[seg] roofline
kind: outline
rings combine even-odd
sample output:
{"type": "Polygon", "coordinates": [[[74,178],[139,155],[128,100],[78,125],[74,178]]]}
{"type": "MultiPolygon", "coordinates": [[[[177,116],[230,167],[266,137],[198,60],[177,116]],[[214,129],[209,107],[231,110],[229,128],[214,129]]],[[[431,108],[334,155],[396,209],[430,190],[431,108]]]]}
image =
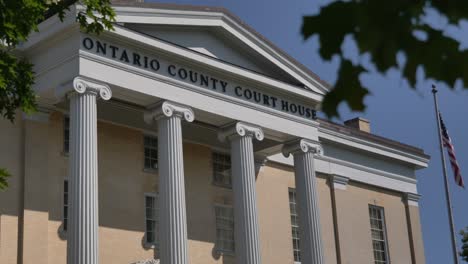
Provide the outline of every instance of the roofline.
{"type": "Polygon", "coordinates": [[[112,0],[112,6],[129,7],[135,7],[150,8],[172,10],[192,11],[209,12],[216,12],[221,13],[243,27],[250,33],[264,42],[275,51],[295,65],[301,70],[310,76],[326,89],[330,90],[332,87],[330,84],[323,80],[315,73],[273,43],[249,25],[241,20],[239,17],[232,13],[227,9],[223,7],[216,7],[197,5],[176,4],[166,3],[152,3],[140,2],[129,0],[112,0]]]}
{"type": "Polygon", "coordinates": [[[342,134],[346,134],[347,135],[356,137],[374,142],[391,148],[399,149],[412,154],[428,160],[430,159],[430,155],[426,154],[423,149],[403,143],[393,140],[377,135],[358,130],[358,129],[350,127],[327,120],[322,118],[318,118],[319,123],[321,127],[338,132],[342,134]]]}

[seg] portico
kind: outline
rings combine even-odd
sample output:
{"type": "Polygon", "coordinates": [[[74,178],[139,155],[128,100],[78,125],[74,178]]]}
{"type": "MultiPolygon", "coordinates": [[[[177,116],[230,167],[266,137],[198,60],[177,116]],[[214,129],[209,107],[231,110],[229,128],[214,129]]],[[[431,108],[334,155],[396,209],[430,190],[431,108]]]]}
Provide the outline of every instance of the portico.
{"type": "MultiPolygon", "coordinates": [[[[300,206],[304,212],[304,234],[302,247],[305,252],[311,252],[310,256],[304,255],[303,259],[304,263],[323,263],[322,248],[319,225],[316,189],[314,184],[315,170],[309,165],[314,162],[312,153],[318,154],[319,142],[305,139],[297,140],[300,143],[290,142],[294,136],[274,130],[271,126],[262,127],[243,121],[250,119],[239,116],[237,121],[176,102],[154,98],[155,102],[139,109],[144,114],[140,117],[158,132],[159,175],[160,227],[161,233],[160,258],[163,263],[190,263],[187,245],[187,226],[185,196],[183,156],[182,151],[183,133],[196,133],[207,143],[217,145],[229,143],[232,162],[235,225],[236,255],[236,263],[262,263],[258,227],[255,184],[255,163],[254,154],[265,156],[276,153],[287,142],[283,149],[286,156],[291,153],[298,157],[303,154],[296,154],[296,147],[308,157],[295,160],[297,167],[297,177],[306,181],[306,188],[298,189],[300,206]],[[199,111],[204,121],[199,121],[195,126],[183,128],[182,121],[194,122],[199,111]],[[205,136],[203,132],[208,129],[215,132],[219,141],[205,136]],[[218,121],[225,120],[226,125],[212,124],[206,122],[211,118],[218,121]],[[268,138],[266,143],[257,145],[254,151],[254,140],[262,141],[264,137],[268,138]],[[313,147],[309,142],[316,142],[313,147]]],[[[71,179],[69,184],[71,188],[70,195],[72,199],[70,205],[70,230],[68,234],[68,263],[99,263],[98,259],[97,219],[98,215],[97,196],[97,153],[96,130],[98,113],[96,109],[98,97],[109,101],[114,90],[112,84],[82,76],[74,78],[68,85],[62,85],[56,92],[57,98],[70,98],[71,148],[70,157],[71,179]],[[89,147],[79,148],[83,145],[89,147]],[[77,103],[83,101],[88,103],[77,103]]],[[[128,107],[129,101],[115,100],[110,104],[128,107]]],[[[110,122],[120,122],[113,117],[102,114],[101,118],[110,122]]],[[[317,128],[317,123],[311,118],[304,118],[312,128],[317,128]]],[[[261,115],[261,111],[254,108],[248,110],[261,115]]],[[[270,119],[285,119],[273,115],[270,119]]],[[[106,101],[99,104],[106,108],[106,101]]],[[[131,94],[133,90],[129,88],[126,92],[131,94]]],[[[257,115],[252,118],[260,119],[257,115]]]]}

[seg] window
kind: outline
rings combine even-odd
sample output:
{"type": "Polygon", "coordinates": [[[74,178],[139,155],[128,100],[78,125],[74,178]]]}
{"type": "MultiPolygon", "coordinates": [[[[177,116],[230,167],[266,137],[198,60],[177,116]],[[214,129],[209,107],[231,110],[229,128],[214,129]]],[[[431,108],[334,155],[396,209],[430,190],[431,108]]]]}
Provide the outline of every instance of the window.
{"type": "Polygon", "coordinates": [[[156,170],[158,167],[158,154],[157,156],[158,148],[158,142],[156,137],[148,136],[144,136],[144,168],[147,169],[152,170],[156,170]]]}
{"type": "Polygon", "coordinates": [[[231,159],[229,155],[215,152],[212,153],[213,178],[213,182],[215,185],[224,186],[222,187],[232,188],[231,173],[231,159]]]}
{"type": "Polygon", "coordinates": [[[299,223],[299,218],[296,206],[296,193],[295,189],[291,188],[289,188],[289,195],[290,215],[291,219],[292,237],[293,251],[294,261],[297,262],[301,262],[300,242],[299,223]]]}
{"type": "Polygon", "coordinates": [[[145,197],[145,243],[153,245],[157,245],[159,241],[159,209],[158,198],[157,194],[146,194],[145,197]]]}
{"type": "Polygon", "coordinates": [[[234,217],[233,208],[229,206],[223,205],[215,205],[216,225],[216,246],[217,250],[221,252],[233,254],[235,252],[234,231],[234,217]]]}
{"type": "Polygon", "coordinates": [[[386,231],[384,215],[384,208],[380,207],[369,205],[369,209],[371,230],[372,241],[374,257],[375,264],[386,264],[390,263],[389,260],[387,244],[386,231]]]}
{"type": "Polygon", "coordinates": [[[64,180],[63,199],[63,230],[66,231],[68,227],[68,197],[68,181],[66,180],[64,180]]]}
{"type": "Polygon", "coordinates": [[[68,116],[65,116],[63,122],[63,152],[65,153],[69,153],[70,139],[70,120],[68,116]]]}

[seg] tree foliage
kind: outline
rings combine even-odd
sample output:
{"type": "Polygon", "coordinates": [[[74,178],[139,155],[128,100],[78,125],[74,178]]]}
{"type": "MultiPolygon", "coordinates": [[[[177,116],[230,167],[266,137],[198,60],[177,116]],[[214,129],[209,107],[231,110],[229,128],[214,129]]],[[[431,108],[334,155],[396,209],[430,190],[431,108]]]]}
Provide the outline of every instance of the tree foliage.
{"type": "MultiPolygon", "coordinates": [[[[0,47],[0,115],[14,122],[15,112],[18,108],[25,112],[30,112],[35,110],[36,106],[36,99],[32,87],[34,80],[33,66],[25,59],[18,55],[15,51],[16,46],[21,42],[26,41],[29,34],[34,31],[38,31],[38,24],[48,16],[56,13],[63,22],[67,10],[69,10],[69,6],[77,1],[16,0],[0,0],[0,40],[2,40],[0,47]]],[[[90,33],[100,33],[106,29],[113,29],[112,24],[115,14],[110,4],[110,0],[84,0],[79,2],[83,3],[84,9],[79,11],[76,18],[83,30],[90,33]]]]}
{"type": "MultiPolygon", "coordinates": [[[[15,118],[15,114],[18,108],[27,113],[34,111],[37,108],[36,97],[32,89],[34,81],[33,65],[16,52],[15,48],[22,42],[27,41],[28,36],[33,32],[38,30],[39,23],[52,15],[57,14],[62,22],[65,17],[66,13],[71,5],[79,1],[76,0],[72,1],[66,0],[59,1],[43,0],[0,0],[0,116],[4,117],[13,122],[15,118]]],[[[113,29],[112,23],[115,21],[115,14],[111,6],[111,0],[83,0],[79,3],[84,7],[79,9],[75,18],[84,32],[98,34],[105,30],[109,30],[113,29]]],[[[6,179],[9,175],[5,169],[0,168],[0,189],[7,188],[7,183],[6,179]]]]}
{"type": "Polygon", "coordinates": [[[460,255],[465,262],[468,262],[468,227],[464,228],[466,229],[460,231],[460,235],[462,236],[461,242],[462,240],[462,245],[461,252],[459,252],[460,255]]]}
{"type": "Polygon", "coordinates": [[[423,67],[426,77],[443,82],[453,89],[457,80],[461,79],[466,87],[468,83],[468,51],[459,49],[460,43],[444,33],[443,29],[434,28],[427,24],[424,18],[429,10],[434,10],[446,17],[450,25],[458,26],[461,20],[468,19],[468,0],[422,0],[418,1],[396,0],[387,1],[375,0],[334,1],[323,7],[317,15],[303,16],[302,34],[305,40],[315,35],[319,36],[320,46],[319,53],[323,60],[330,60],[337,55],[341,60],[338,72],[338,79],[332,90],[326,96],[322,104],[322,109],[328,117],[340,116],[337,109],[341,102],[346,102],[352,110],[361,111],[365,110],[364,97],[369,94],[370,87],[366,87],[358,78],[362,74],[371,71],[363,65],[352,63],[349,59],[344,57],[341,49],[346,36],[351,36],[357,44],[359,55],[367,54],[378,72],[383,73],[392,68],[399,69],[405,79],[413,89],[416,84],[416,72],[419,67],[423,67]],[[404,55],[406,62],[400,67],[396,58],[399,53],[404,55]]]}

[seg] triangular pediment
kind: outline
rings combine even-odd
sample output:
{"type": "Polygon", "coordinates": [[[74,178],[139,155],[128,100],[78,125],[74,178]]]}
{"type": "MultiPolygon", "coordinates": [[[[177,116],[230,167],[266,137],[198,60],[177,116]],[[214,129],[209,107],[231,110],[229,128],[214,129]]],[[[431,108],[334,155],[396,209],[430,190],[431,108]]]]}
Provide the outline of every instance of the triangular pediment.
{"type": "Polygon", "coordinates": [[[285,71],[270,61],[265,58],[260,54],[244,43],[230,34],[221,27],[178,26],[134,24],[126,24],[125,27],[135,31],[140,32],[153,37],[170,42],[189,49],[240,67],[295,85],[301,86],[300,82],[285,71]]]}
{"type": "Polygon", "coordinates": [[[221,8],[215,8],[147,3],[123,2],[114,6],[117,16],[117,23],[130,30],[180,46],[216,59],[226,63],[240,67],[310,91],[318,95],[325,95],[329,86],[308,69],[286,54],[226,10],[221,8]]]}

